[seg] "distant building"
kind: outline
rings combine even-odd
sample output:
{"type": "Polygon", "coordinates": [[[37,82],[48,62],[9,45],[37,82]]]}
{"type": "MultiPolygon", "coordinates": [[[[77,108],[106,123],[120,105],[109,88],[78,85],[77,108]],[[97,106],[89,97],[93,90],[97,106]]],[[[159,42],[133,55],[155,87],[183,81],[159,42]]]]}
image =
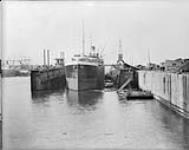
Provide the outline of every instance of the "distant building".
{"type": "Polygon", "coordinates": [[[165,62],[161,63],[161,65],[164,69],[165,71],[172,72],[177,72],[181,71],[181,69],[182,67],[185,72],[189,72],[189,66],[188,68],[189,63],[189,59],[184,59],[178,58],[180,59],[170,60],[166,60],[165,62]]]}
{"type": "Polygon", "coordinates": [[[189,72],[189,61],[187,61],[183,66],[178,69],[178,72],[181,72],[179,73],[184,72],[189,72]]]}
{"type": "Polygon", "coordinates": [[[149,70],[161,70],[161,69],[160,65],[158,65],[154,63],[148,63],[146,69],[149,70]]]}
{"type": "Polygon", "coordinates": [[[60,66],[64,66],[64,52],[61,52],[60,54],[60,58],[57,58],[55,59],[56,61],[55,65],[60,66]]]}
{"type": "Polygon", "coordinates": [[[55,59],[56,61],[55,65],[62,66],[64,66],[64,59],[62,58],[57,58],[55,59]]]}

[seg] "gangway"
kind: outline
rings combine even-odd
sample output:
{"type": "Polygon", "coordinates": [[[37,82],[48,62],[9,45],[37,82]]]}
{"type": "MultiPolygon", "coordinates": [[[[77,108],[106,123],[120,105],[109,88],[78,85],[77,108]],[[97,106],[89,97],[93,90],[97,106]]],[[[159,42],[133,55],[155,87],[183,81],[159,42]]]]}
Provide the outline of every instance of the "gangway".
{"type": "Polygon", "coordinates": [[[129,77],[127,81],[126,79],[126,81],[118,90],[118,92],[122,91],[124,88],[125,87],[134,79],[131,77],[130,78],[129,77]]]}

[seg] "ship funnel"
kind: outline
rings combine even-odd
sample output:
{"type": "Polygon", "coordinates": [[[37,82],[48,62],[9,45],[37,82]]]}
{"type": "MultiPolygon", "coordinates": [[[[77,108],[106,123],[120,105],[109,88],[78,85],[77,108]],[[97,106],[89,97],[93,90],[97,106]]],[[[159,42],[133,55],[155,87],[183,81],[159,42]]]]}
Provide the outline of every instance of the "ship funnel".
{"type": "Polygon", "coordinates": [[[60,52],[60,57],[64,59],[64,52],[60,52]]]}
{"type": "Polygon", "coordinates": [[[45,67],[46,64],[46,50],[44,48],[43,53],[43,63],[45,67]]]}
{"type": "Polygon", "coordinates": [[[50,66],[50,50],[47,50],[47,62],[48,64],[46,65],[50,66]]]}

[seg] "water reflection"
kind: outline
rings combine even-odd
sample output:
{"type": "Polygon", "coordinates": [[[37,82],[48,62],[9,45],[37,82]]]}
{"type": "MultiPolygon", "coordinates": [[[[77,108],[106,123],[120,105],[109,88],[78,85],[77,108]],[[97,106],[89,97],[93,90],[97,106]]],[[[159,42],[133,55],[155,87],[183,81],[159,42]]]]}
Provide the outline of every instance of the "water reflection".
{"type": "Polygon", "coordinates": [[[40,91],[32,92],[31,94],[33,102],[34,103],[40,103],[44,102],[49,101],[51,96],[63,96],[65,92],[65,89],[61,89],[63,90],[56,91],[52,90],[44,91],[40,91]]]}
{"type": "Polygon", "coordinates": [[[32,92],[32,98],[33,100],[41,98],[50,96],[50,95],[54,94],[58,95],[56,94],[61,95],[64,93],[65,89],[57,91],[52,90],[44,91],[40,91],[32,92]]]}
{"type": "Polygon", "coordinates": [[[99,149],[162,149],[166,150],[170,149],[181,150],[189,150],[189,122],[178,115],[177,115],[156,101],[119,101],[117,93],[115,92],[87,91],[89,92],[59,91],[54,91],[38,92],[31,95],[30,82],[29,78],[13,78],[11,79],[6,79],[4,83],[3,98],[4,98],[3,135],[3,139],[4,149],[65,149],[99,149]],[[18,94],[21,90],[22,94],[18,94]]]}
{"type": "Polygon", "coordinates": [[[157,111],[156,114],[157,116],[158,114],[161,118],[160,119],[163,124],[165,129],[170,131],[171,133],[175,135],[173,138],[174,142],[179,141],[180,146],[183,146],[184,149],[189,149],[189,120],[186,119],[177,114],[176,112],[171,110],[167,107],[164,105],[160,103],[158,103],[160,109],[159,110],[157,115],[157,111]],[[178,136],[179,135],[181,136],[178,136]]]}
{"type": "Polygon", "coordinates": [[[88,92],[84,91],[84,92],[82,91],[80,92],[67,90],[66,93],[67,101],[70,106],[74,106],[79,104],[80,106],[87,107],[94,106],[98,101],[98,100],[102,98],[103,94],[101,91],[86,91],[88,92]]]}

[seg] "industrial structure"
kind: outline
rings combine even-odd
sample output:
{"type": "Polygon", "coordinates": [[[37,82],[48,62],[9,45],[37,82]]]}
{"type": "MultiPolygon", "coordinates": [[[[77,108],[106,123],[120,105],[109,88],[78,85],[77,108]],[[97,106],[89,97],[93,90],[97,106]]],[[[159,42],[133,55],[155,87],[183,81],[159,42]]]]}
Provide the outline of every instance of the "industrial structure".
{"type": "Polygon", "coordinates": [[[179,59],[171,60],[166,60],[165,62],[161,63],[161,65],[164,69],[164,71],[171,72],[189,72],[189,59],[185,59],[177,58],[179,59]]]}

